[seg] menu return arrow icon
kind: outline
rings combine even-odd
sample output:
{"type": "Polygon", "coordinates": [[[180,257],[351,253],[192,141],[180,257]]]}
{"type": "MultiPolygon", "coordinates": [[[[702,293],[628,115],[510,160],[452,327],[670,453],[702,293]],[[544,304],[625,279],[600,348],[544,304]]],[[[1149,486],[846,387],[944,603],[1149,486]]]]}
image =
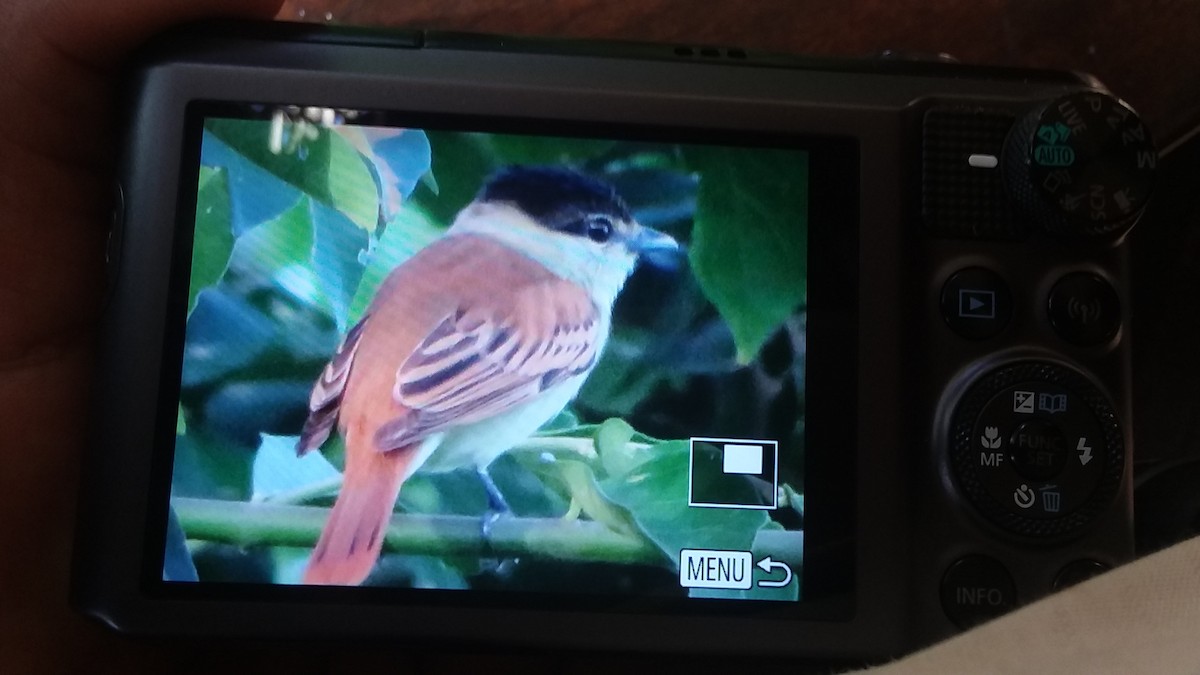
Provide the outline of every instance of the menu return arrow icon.
{"type": "Polygon", "coordinates": [[[786,586],[791,582],[793,575],[791,568],[786,563],[775,561],[769,556],[768,556],[760,561],[755,565],[769,574],[771,574],[776,569],[780,568],[784,570],[785,576],[782,581],[763,580],[759,580],[757,585],[761,587],[782,587],[786,586]]]}

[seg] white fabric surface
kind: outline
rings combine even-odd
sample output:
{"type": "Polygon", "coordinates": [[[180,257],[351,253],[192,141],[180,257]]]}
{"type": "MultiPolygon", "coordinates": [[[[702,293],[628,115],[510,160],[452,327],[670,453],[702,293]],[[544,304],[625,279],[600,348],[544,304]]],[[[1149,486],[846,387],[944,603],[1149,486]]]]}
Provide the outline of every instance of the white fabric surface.
{"type": "Polygon", "coordinates": [[[1117,673],[1200,674],[1200,538],[1195,538],[1131,563],[1021,609],[896,662],[866,672],[875,675],[904,675],[915,673],[1035,673],[1053,675],[1117,673]]]}

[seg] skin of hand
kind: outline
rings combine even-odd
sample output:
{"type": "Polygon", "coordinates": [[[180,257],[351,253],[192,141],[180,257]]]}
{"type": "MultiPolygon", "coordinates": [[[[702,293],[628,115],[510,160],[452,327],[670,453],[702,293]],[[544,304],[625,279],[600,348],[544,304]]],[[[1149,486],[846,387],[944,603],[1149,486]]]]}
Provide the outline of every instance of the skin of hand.
{"type": "Polygon", "coordinates": [[[116,152],[116,89],[122,62],[139,43],[171,25],[206,17],[271,18],[281,0],[106,0],[95,2],[64,0],[8,0],[0,6],[0,129],[0,448],[0,664],[0,671],[12,673],[114,671],[136,663],[144,667],[163,654],[149,646],[114,635],[68,608],[67,592],[79,459],[85,445],[91,378],[94,325],[102,309],[105,243],[111,205],[112,169],[116,152]]]}

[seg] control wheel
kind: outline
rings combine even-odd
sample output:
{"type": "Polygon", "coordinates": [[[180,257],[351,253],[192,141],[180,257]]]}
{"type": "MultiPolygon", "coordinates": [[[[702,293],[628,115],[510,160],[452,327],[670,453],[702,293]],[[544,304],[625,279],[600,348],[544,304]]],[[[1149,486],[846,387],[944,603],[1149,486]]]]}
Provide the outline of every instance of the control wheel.
{"type": "Polygon", "coordinates": [[[959,491],[987,520],[1010,533],[1035,538],[1065,537],[1077,533],[1110,506],[1120,487],[1125,462],[1123,436],[1115,411],[1106,396],[1080,372],[1059,364],[1041,361],[1025,361],[993,369],[972,383],[958,402],[950,426],[950,468],[959,491]]]}

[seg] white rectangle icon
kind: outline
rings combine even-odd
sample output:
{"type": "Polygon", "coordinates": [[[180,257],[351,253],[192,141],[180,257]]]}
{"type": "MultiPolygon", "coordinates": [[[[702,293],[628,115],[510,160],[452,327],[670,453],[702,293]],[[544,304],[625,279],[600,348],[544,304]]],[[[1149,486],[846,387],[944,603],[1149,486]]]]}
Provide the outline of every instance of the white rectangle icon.
{"type": "Polygon", "coordinates": [[[753,557],[749,551],[705,550],[682,549],[680,557],[679,579],[681,587],[739,590],[747,590],[752,587],[753,567],[753,557]]]}
{"type": "Polygon", "coordinates": [[[725,444],[723,450],[723,471],[727,474],[743,474],[758,475],[763,473],[762,447],[755,445],[725,444]]]}
{"type": "Polygon", "coordinates": [[[688,505],[692,507],[765,510],[778,508],[779,443],[775,440],[710,437],[692,437],[689,441],[688,505]],[[757,490],[746,491],[744,483],[747,477],[754,477],[770,483],[770,491],[762,496],[769,498],[768,504],[763,502],[757,490]]]}

